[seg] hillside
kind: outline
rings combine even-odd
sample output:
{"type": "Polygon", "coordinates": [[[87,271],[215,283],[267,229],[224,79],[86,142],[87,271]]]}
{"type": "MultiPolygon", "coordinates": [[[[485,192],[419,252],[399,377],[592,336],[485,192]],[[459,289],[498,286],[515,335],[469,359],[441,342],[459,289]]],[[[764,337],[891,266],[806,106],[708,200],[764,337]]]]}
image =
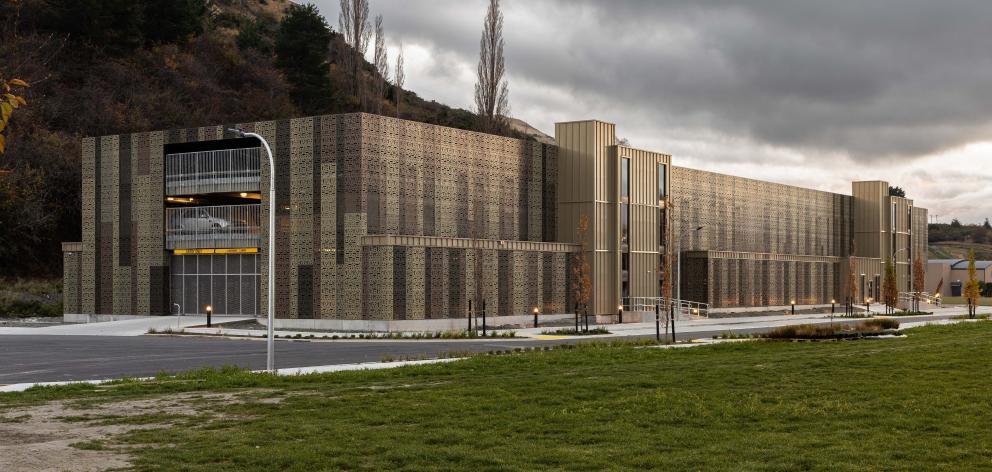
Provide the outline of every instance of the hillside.
{"type": "MultiPolygon", "coordinates": [[[[25,92],[29,105],[16,111],[10,122],[7,154],[0,156],[0,276],[59,276],[61,272],[61,242],[80,239],[80,141],[81,137],[321,114],[361,111],[362,107],[347,93],[343,62],[350,49],[340,34],[332,31],[325,55],[329,71],[329,91],[319,107],[295,97],[293,79],[278,67],[274,43],[291,2],[284,0],[24,0],[17,2],[0,2],[0,76],[24,79],[33,86],[25,92]]],[[[400,117],[464,129],[476,127],[474,113],[420,98],[414,91],[403,90],[400,117]]],[[[550,139],[521,121],[506,133],[525,139],[550,139]]],[[[381,104],[381,113],[396,116],[395,90],[391,89],[381,104]]],[[[364,62],[362,74],[366,83],[379,77],[372,66],[364,62]]]]}
{"type": "Polygon", "coordinates": [[[928,257],[931,259],[967,259],[969,250],[974,250],[976,260],[992,260],[992,244],[986,244],[963,242],[938,242],[930,245],[928,249],[928,257]]]}
{"type": "Polygon", "coordinates": [[[992,260],[992,226],[987,222],[982,225],[963,225],[955,220],[950,224],[929,224],[929,240],[928,257],[932,259],[967,259],[969,250],[974,250],[976,260],[992,260]]]}

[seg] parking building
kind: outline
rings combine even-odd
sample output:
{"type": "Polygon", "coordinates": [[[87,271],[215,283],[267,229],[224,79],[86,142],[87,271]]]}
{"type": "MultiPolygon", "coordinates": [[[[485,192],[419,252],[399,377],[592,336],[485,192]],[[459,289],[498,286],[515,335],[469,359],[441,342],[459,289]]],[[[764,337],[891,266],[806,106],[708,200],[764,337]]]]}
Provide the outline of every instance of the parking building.
{"type": "Polygon", "coordinates": [[[589,312],[604,316],[616,313],[618,306],[661,297],[666,250],[671,250],[683,268],[676,294],[712,309],[828,304],[833,300],[878,298],[884,264],[895,263],[901,292],[910,290],[909,261],[926,257],[926,211],[905,198],[889,196],[886,181],[853,182],[851,196],[674,166],[672,156],[617,144],[615,125],[597,120],[557,123],[553,145],[368,114],[356,113],[87,138],[83,140],[82,241],[64,243],[66,314],[199,314],[210,304],[216,314],[264,315],[267,279],[274,276],[278,324],[284,326],[342,329],[448,329],[462,326],[470,307],[504,319],[529,315],[535,306],[544,314],[572,313],[576,255],[585,255],[592,287],[589,312]],[[259,141],[226,131],[235,127],[264,135],[274,154],[276,190],[276,273],[266,271],[269,169],[259,141]],[[588,221],[588,231],[576,233],[581,220],[588,221]],[[857,287],[849,290],[852,266],[857,287]]]}

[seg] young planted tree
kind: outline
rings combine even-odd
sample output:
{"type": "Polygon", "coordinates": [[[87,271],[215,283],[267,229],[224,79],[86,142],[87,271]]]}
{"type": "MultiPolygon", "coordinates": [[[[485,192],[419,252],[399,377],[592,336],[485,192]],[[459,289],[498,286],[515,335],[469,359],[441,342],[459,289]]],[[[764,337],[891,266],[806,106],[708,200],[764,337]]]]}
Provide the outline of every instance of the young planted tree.
{"type": "Polygon", "coordinates": [[[916,257],[913,263],[913,276],[914,298],[914,302],[913,311],[918,312],[920,311],[920,302],[925,284],[925,271],[921,257],[916,257]]]}
{"type": "Polygon", "coordinates": [[[377,77],[374,78],[375,90],[370,110],[378,114],[382,114],[383,106],[387,90],[389,73],[388,58],[385,43],[385,38],[382,15],[377,15],[375,19],[374,62],[374,66],[377,72],[377,77]]]}
{"type": "Polygon", "coordinates": [[[673,293],[673,269],[672,265],[673,257],[672,230],[672,212],[673,204],[671,198],[666,198],[664,202],[665,211],[664,216],[665,222],[664,226],[665,232],[663,239],[664,245],[663,267],[659,268],[663,273],[661,290],[662,296],[668,304],[664,307],[664,312],[667,319],[668,314],[674,310],[673,293]]]}
{"type": "Polygon", "coordinates": [[[327,111],[331,96],[331,86],[327,56],[331,36],[331,32],[325,20],[314,5],[310,4],[303,6],[291,4],[288,12],[280,24],[275,43],[276,60],[275,65],[282,70],[291,86],[291,98],[307,114],[318,114],[327,111]]]}
{"type": "Polygon", "coordinates": [[[499,0],[490,0],[488,10],[484,21],[482,36],[480,42],[480,56],[477,73],[478,81],[475,87],[475,99],[480,131],[495,133],[506,129],[508,122],[507,117],[509,113],[508,90],[508,84],[504,76],[504,43],[502,31],[503,25],[503,16],[500,9],[499,0]]]}
{"type": "Polygon", "coordinates": [[[893,260],[890,257],[886,263],[885,272],[882,286],[884,302],[886,306],[887,313],[891,314],[894,310],[898,302],[898,289],[896,272],[893,260]]]}
{"type": "Polygon", "coordinates": [[[366,109],[364,85],[362,78],[362,66],[372,32],[369,20],[369,11],[368,0],[340,0],[339,26],[346,43],[351,46],[351,51],[346,56],[346,65],[348,72],[350,92],[358,107],[362,110],[366,109]]]}
{"type": "Polygon", "coordinates": [[[571,287],[574,297],[576,330],[578,330],[579,324],[579,314],[581,309],[587,312],[591,294],[591,269],[585,253],[586,245],[585,240],[589,225],[588,216],[582,215],[579,220],[576,230],[576,239],[581,249],[573,255],[572,266],[572,276],[571,287]]]}
{"type": "Polygon", "coordinates": [[[14,79],[6,80],[0,74],[0,89],[2,89],[2,95],[0,95],[0,154],[4,153],[6,148],[7,130],[10,118],[16,109],[27,104],[26,100],[21,96],[15,94],[15,88],[25,88],[29,87],[28,83],[19,79],[14,79]]]}
{"type": "Polygon", "coordinates": [[[396,115],[398,119],[400,116],[400,105],[405,81],[404,58],[404,53],[403,46],[401,43],[399,49],[395,67],[394,82],[395,91],[394,91],[396,106],[396,115]]]}
{"type": "Polygon", "coordinates": [[[976,310],[981,294],[981,285],[976,277],[976,270],[974,249],[970,249],[968,255],[968,280],[964,288],[964,292],[968,305],[968,313],[969,317],[974,318],[976,314],[976,310]]]}
{"type": "Polygon", "coordinates": [[[855,297],[858,291],[856,272],[856,261],[854,247],[852,243],[852,248],[848,263],[847,292],[848,292],[846,301],[847,307],[847,315],[853,317],[854,309],[855,297]]]}

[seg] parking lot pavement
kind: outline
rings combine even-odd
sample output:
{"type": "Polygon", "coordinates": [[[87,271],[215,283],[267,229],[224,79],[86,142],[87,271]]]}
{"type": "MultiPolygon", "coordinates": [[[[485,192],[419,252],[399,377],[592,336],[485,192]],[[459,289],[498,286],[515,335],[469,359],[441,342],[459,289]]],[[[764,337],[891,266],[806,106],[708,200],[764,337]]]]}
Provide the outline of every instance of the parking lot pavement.
{"type": "MultiPolygon", "coordinates": [[[[128,376],[138,377],[151,376],[161,372],[174,372],[206,367],[233,365],[251,369],[265,368],[266,343],[259,339],[231,339],[220,337],[182,336],[139,336],[119,334],[113,336],[63,335],[0,335],[0,385],[17,383],[107,379],[128,376]]],[[[279,368],[338,365],[393,360],[445,357],[462,353],[508,350],[524,347],[593,341],[604,337],[581,336],[540,339],[522,337],[502,338],[438,340],[279,340],[276,344],[276,363],[279,368]]],[[[678,340],[708,338],[724,333],[759,333],[781,325],[813,322],[826,323],[830,318],[797,318],[791,319],[769,319],[737,323],[728,319],[676,324],[678,340]]],[[[654,337],[654,328],[632,324],[607,326],[617,334],[605,338],[629,337],[634,338],[654,337]]],[[[926,322],[954,317],[965,313],[963,308],[928,316],[899,318],[902,323],[926,322]]],[[[861,320],[835,319],[836,323],[856,323],[861,320]]],[[[119,328],[118,332],[132,332],[138,328],[119,328]]],[[[35,331],[41,328],[23,328],[35,331]]]]}
{"type": "MultiPolygon", "coordinates": [[[[206,324],[206,316],[147,316],[115,321],[50,325],[43,325],[35,327],[0,327],[0,335],[39,335],[62,336],[140,336],[146,334],[151,330],[163,331],[169,329],[178,330],[186,327],[206,324]]],[[[212,321],[218,323],[251,319],[251,317],[213,316],[212,321]]]]}

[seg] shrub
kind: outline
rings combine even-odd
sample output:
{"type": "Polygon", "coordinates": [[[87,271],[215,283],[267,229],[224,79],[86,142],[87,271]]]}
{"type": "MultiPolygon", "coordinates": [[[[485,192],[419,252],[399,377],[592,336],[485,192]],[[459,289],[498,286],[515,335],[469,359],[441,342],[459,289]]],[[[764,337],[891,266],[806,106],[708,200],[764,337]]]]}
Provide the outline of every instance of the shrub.
{"type": "Polygon", "coordinates": [[[63,306],[61,302],[49,302],[2,296],[0,296],[0,316],[5,316],[21,318],[32,317],[61,317],[63,313],[63,306]]]}
{"type": "Polygon", "coordinates": [[[606,329],[601,327],[592,328],[587,331],[579,330],[578,331],[573,328],[550,330],[545,330],[541,332],[541,334],[548,335],[566,335],[570,336],[579,335],[590,335],[613,334],[606,329]]]}
{"type": "Polygon", "coordinates": [[[898,329],[899,325],[898,320],[886,318],[877,318],[866,320],[854,326],[840,324],[813,324],[784,326],[772,329],[761,337],[772,339],[835,339],[858,338],[868,335],[879,335],[889,331],[898,329]]]}
{"type": "Polygon", "coordinates": [[[859,326],[870,329],[885,330],[894,329],[898,329],[900,324],[898,320],[887,318],[876,318],[864,321],[859,326]]]}

